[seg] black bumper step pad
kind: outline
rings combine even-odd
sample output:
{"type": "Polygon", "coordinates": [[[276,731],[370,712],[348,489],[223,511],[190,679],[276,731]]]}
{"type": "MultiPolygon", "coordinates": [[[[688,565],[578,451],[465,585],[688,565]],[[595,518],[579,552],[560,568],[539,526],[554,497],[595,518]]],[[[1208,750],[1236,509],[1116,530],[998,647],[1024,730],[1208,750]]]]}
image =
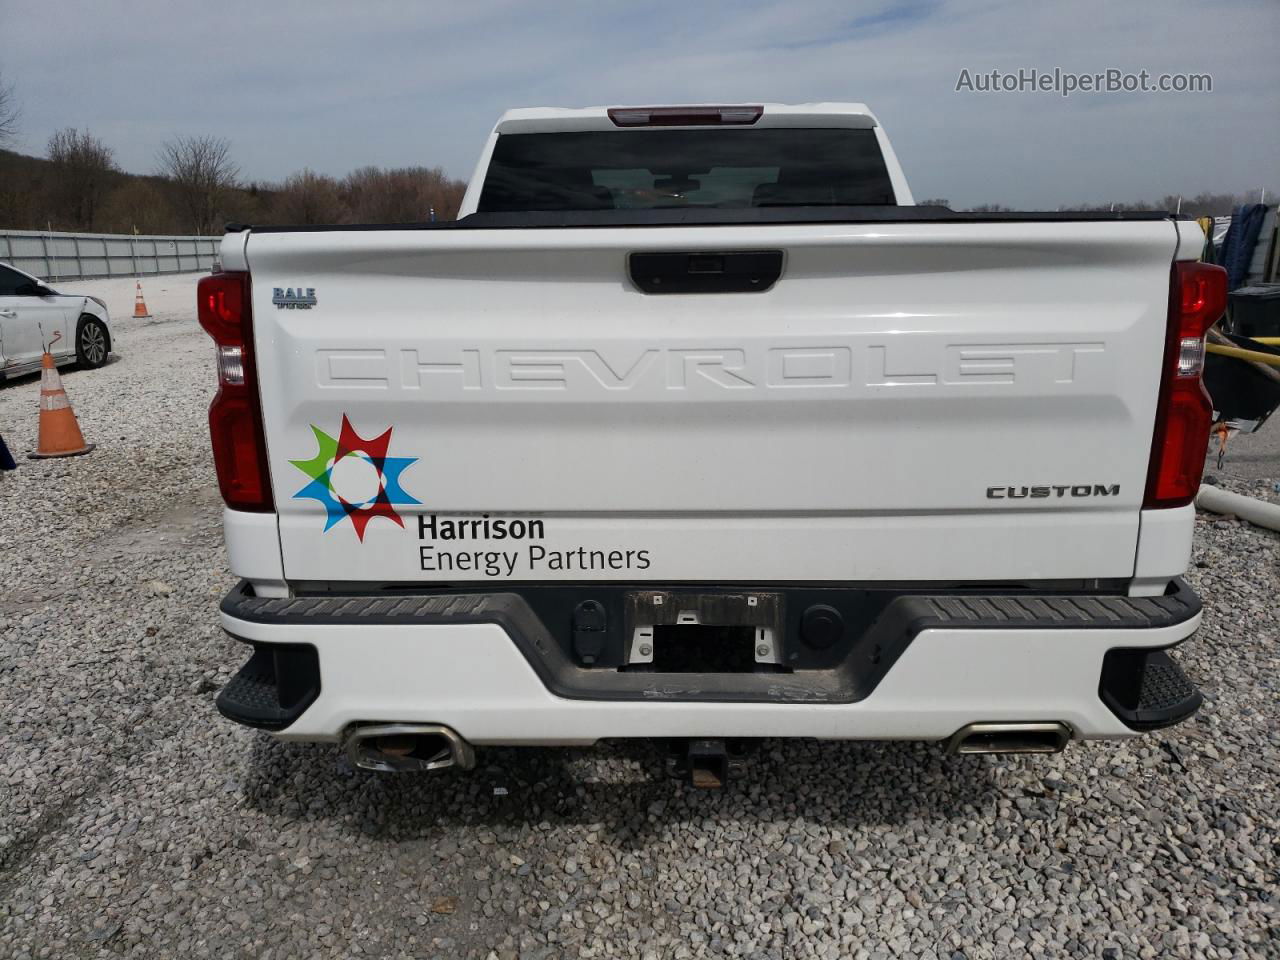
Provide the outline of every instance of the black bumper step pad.
{"type": "Polygon", "coordinates": [[[227,718],[244,725],[272,731],[282,730],[292,724],[318,697],[320,690],[320,677],[317,651],[311,645],[293,644],[256,645],[253,655],[222,690],[216,700],[216,708],[227,718]]]}
{"type": "MultiPolygon", "coordinates": [[[[231,618],[267,624],[495,624],[501,626],[550,691],[567,699],[652,701],[852,703],[869,695],[916,636],[927,629],[1148,630],[1175,625],[1192,619],[1202,608],[1197,594],[1179,579],[1168,594],[1157,597],[1127,597],[1109,594],[945,594],[903,593],[885,598],[874,619],[861,627],[847,655],[824,666],[787,672],[673,673],[629,671],[578,664],[565,634],[555,634],[526,598],[515,591],[433,592],[425,585],[420,592],[378,591],[360,595],[311,594],[287,598],[257,598],[244,582],[225,597],[220,609],[231,618]]],[[[611,585],[590,587],[593,592],[666,589],[689,590],[688,585],[611,585]]]]}
{"type": "Polygon", "coordinates": [[[1204,697],[1166,650],[1116,649],[1108,652],[1104,660],[1100,689],[1101,698],[1117,717],[1133,730],[1147,731],[1171,726],[1188,718],[1198,710],[1204,697]]]}
{"type": "MultiPolygon", "coordinates": [[[[1037,629],[1106,628],[1151,629],[1185,622],[1201,610],[1201,600],[1183,580],[1177,578],[1173,592],[1157,597],[1129,597],[1114,595],[952,595],[904,594],[895,601],[903,618],[918,628],[1033,628],[1037,629]]],[[[244,582],[225,596],[220,610],[233,617],[256,622],[341,623],[359,620],[376,623],[498,622],[523,615],[527,607],[515,592],[500,592],[340,595],[305,595],[279,599],[255,597],[244,582]]]]}
{"type": "Polygon", "coordinates": [[[1157,597],[1089,596],[922,596],[913,598],[921,607],[921,627],[974,628],[1030,627],[1038,629],[1053,628],[1106,628],[1147,629],[1168,626],[1187,620],[1201,609],[1199,597],[1182,581],[1178,579],[1176,592],[1157,597]]]}

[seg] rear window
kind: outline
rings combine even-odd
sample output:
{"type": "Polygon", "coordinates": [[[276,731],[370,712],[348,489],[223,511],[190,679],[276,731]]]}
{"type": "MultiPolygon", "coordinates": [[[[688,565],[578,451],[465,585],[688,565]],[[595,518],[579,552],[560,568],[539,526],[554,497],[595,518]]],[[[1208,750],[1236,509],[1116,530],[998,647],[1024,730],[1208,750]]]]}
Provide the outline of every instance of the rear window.
{"type": "Polygon", "coordinates": [[[777,206],[895,205],[893,190],[873,129],[726,129],[720,128],[602,131],[499,135],[478,205],[479,212],[500,212],[682,208],[693,207],[734,209],[777,206]]]}

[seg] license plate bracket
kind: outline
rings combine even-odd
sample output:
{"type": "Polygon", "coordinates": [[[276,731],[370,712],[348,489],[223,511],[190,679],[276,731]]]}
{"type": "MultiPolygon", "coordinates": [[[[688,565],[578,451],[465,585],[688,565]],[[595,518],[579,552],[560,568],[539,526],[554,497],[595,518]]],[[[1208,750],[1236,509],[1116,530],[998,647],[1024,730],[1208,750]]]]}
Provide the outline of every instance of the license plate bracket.
{"type": "Polygon", "coordinates": [[[629,592],[625,599],[625,626],[629,643],[625,665],[675,672],[741,672],[753,670],[758,664],[777,666],[783,663],[784,602],[781,594],[768,592],[712,593],[655,590],[629,592]]]}

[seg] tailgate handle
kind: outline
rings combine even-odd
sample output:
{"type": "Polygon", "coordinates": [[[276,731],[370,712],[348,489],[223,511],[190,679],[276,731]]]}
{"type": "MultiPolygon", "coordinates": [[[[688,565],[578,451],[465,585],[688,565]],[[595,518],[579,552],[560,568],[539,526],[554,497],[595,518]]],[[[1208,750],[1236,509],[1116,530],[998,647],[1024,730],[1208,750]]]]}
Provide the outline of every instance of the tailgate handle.
{"type": "Polygon", "coordinates": [[[783,254],[781,250],[755,251],[684,251],[631,253],[628,260],[630,277],[639,290],[647,294],[735,293],[750,293],[767,291],[778,281],[782,270],[783,254]]]}

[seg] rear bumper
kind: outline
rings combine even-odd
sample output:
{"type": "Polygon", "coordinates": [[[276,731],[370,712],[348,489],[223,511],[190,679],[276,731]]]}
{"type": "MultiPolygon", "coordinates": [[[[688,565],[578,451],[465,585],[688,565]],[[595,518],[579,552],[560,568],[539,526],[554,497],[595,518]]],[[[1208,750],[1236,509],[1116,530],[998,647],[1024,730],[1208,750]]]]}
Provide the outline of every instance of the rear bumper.
{"type": "Polygon", "coordinates": [[[889,605],[855,645],[866,662],[840,664],[830,670],[728,675],[636,673],[584,668],[574,663],[516,594],[322,596],[275,600],[254,597],[242,586],[227,596],[222,609],[223,626],[234,636],[255,645],[255,657],[218,700],[223,714],[288,739],[336,741],[352,723],[443,723],[478,744],[585,744],[607,737],[810,737],[828,739],[944,739],[972,722],[1065,722],[1077,738],[1121,737],[1183,720],[1199,706],[1199,693],[1163,652],[1193,634],[1200,621],[1199,599],[1180,581],[1176,592],[1157,598],[903,595],[889,605]],[[268,688],[274,683],[289,691],[272,705],[268,688]]]}

